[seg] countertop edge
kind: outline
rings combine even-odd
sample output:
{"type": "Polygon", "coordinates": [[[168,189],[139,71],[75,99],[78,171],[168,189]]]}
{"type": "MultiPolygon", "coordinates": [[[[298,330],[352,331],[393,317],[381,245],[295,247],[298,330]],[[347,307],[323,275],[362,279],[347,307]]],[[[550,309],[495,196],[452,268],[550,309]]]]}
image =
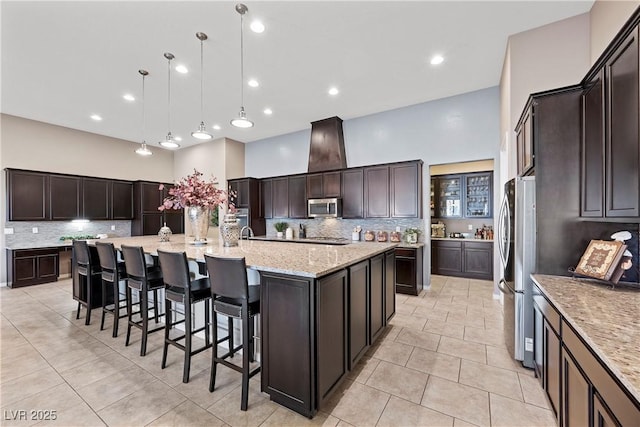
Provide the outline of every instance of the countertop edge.
{"type": "MultiPolygon", "coordinates": [[[[541,278],[543,281],[544,276],[540,275],[531,274],[531,278],[536,284],[544,295],[560,313],[565,320],[566,320],[579,336],[589,347],[606,367],[626,388],[639,404],[640,402],[640,391],[626,377],[626,375],[619,370],[616,363],[612,362],[606,354],[589,336],[580,326],[566,311],[562,305],[556,300],[550,294],[544,287],[544,283],[541,283],[541,278]]],[[[565,278],[569,280],[576,280],[569,277],[565,278]]]]}

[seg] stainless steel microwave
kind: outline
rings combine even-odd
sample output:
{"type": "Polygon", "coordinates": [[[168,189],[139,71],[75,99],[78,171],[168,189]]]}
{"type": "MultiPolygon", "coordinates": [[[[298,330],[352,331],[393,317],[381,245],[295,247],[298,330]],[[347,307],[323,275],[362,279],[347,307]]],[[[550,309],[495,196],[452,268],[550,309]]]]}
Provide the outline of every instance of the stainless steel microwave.
{"type": "Polygon", "coordinates": [[[342,206],[341,199],[335,198],[326,198],[322,199],[308,199],[308,217],[312,218],[316,218],[329,217],[337,218],[342,216],[342,206]]]}

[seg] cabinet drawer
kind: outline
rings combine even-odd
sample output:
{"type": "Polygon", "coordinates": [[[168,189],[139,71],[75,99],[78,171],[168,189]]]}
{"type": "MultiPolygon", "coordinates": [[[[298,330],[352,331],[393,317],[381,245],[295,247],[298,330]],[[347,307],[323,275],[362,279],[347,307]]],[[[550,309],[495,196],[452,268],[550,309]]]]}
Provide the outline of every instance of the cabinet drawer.
{"type": "Polygon", "coordinates": [[[589,379],[595,390],[602,398],[611,411],[622,426],[629,426],[636,425],[640,417],[640,404],[634,403],[634,400],[621,388],[613,377],[594,355],[590,351],[567,322],[562,320],[562,336],[563,344],[573,356],[584,372],[588,373],[589,379]]]}
{"type": "Polygon", "coordinates": [[[395,251],[395,255],[401,257],[406,257],[415,258],[416,256],[416,251],[415,249],[407,248],[396,248],[395,251]]]}

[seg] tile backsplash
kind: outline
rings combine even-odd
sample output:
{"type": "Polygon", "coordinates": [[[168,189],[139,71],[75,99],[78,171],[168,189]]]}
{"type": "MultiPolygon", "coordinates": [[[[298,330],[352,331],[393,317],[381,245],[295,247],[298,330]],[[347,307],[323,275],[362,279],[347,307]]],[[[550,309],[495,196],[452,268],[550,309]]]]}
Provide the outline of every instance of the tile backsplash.
{"type": "Polygon", "coordinates": [[[13,229],[13,234],[6,234],[5,237],[6,246],[10,248],[27,248],[35,246],[52,245],[61,244],[60,238],[63,236],[74,236],[87,235],[106,234],[110,237],[125,237],[131,235],[131,221],[126,220],[122,221],[110,220],[112,221],[91,221],[87,223],[73,223],[69,221],[51,221],[29,222],[22,221],[8,222],[4,225],[5,229],[13,229]],[[33,233],[34,228],[38,229],[38,233],[33,233]],[[115,225],[115,230],[110,229],[115,225]]]}

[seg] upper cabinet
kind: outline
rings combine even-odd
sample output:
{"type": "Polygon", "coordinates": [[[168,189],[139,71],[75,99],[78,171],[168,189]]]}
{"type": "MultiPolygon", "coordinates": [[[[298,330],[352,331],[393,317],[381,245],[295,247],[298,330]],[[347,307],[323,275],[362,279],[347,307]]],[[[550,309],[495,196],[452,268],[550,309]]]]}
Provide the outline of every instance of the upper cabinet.
{"type": "Polygon", "coordinates": [[[341,171],[334,171],[329,172],[309,174],[306,176],[307,184],[307,198],[337,198],[341,197],[341,171]]]}
{"type": "Polygon", "coordinates": [[[534,119],[533,107],[532,105],[525,111],[516,131],[517,155],[517,168],[518,176],[522,176],[530,174],[533,171],[535,155],[534,148],[534,140],[533,136],[534,132],[533,128],[534,124],[534,119]]]}
{"type": "Polygon", "coordinates": [[[51,175],[49,180],[50,196],[50,220],[71,220],[81,218],[81,204],[82,178],[73,176],[51,175]]]}
{"type": "Polygon", "coordinates": [[[110,195],[111,183],[108,179],[92,178],[83,178],[82,181],[82,217],[97,220],[107,220],[111,218],[110,204],[110,195]]]}
{"type": "Polygon", "coordinates": [[[50,219],[48,206],[49,202],[49,194],[48,190],[49,180],[49,175],[44,173],[7,169],[6,179],[7,185],[7,221],[41,221],[50,219]]]}
{"type": "Polygon", "coordinates": [[[342,198],[343,218],[364,218],[364,173],[362,168],[353,168],[351,169],[346,169],[342,171],[342,198]]]}
{"type": "Polygon", "coordinates": [[[492,172],[481,173],[465,174],[465,181],[464,206],[464,216],[467,218],[492,218],[492,172]]]}
{"type": "Polygon", "coordinates": [[[118,220],[128,220],[133,218],[133,183],[125,181],[111,181],[111,219],[118,220]]]}
{"type": "Polygon", "coordinates": [[[436,195],[436,218],[462,218],[463,179],[462,175],[446,175],[444,176],[439,176],[435,184],[437,186],[435,191],[436,195]]]}
{"type": "Polygon", "coordinates": [[[288,190],[289,218],[307,218],[307,195],[306,197],[307,180],[306,175],[301,175],[297,176],[292,176],[288,178],[288,190]]]}
{"type": "Polygon", "coordinates": [[[133,236],[142,235],[155,235],[165,223],[171,229],[174,234],[180,234],[184,233],[184,219],[183,210],[179,209],[168,209],[160,212],[158,208],[162,203],[164,198],[168,196],[168,190],[174,185],[165,182],[163,190],[158,189],[161,183],[157,182],[148,182],[138,181],[134,183],[134,218],[131,225],[131,233],[133,236]]]}
{"type": "Polygon", "coordinates": [[[603,54],[604,61],[592,71],[584,81],[581,101],[582,127],[581,177],[581,192],[580,215],[584,217],[618,219],[622,220],[640,217],[640,135],[639,74],[638,29],[636,25],[621,40],[613,43],[611,50],[603,54]]]}
{"type": "Polygon", "coordinates": [[[247,215],[247,225],[251,228],[255,235],[265,235],[264,206],[261,195],[261,186],[260,181],[255,178],[241,178],[237,179],[228,180],[229,198],[230,202],[237,208],[247,212],[238,212],[239,215],[247,215]]]}
{"type": "Polygon", "coordinates": [[[389,198],[389,166],[375,166],[373,167],[368,167],[364,169],[364,192],[365,214],[365,218],[388,218],[390,213],[389,198]]]}
{"type": "Polygon", "coordinates": [[[422,163],[418,162],[408,162],[410,163],[396,164],[389,166],[390,180],[390,199],[391,217],[398,218],[422,218],[422,163]]]}
{"type": "Polygon", "coordinates": [[[492,180],[493,172],[484,172],[439,176],[431,178],[432,198],[436,218],[492,218],[493,192],[492,180]]]}

